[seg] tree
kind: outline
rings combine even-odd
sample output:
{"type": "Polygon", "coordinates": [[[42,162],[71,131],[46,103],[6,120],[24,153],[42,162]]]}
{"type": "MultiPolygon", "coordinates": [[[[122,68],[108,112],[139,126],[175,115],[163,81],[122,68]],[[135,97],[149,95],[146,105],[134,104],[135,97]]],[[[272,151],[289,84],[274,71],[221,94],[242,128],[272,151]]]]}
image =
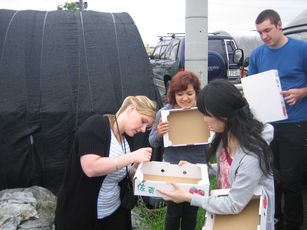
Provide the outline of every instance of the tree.
{"type": "Polygon", "coordinates": [[[63,5],[59,5],[57,6],[57,10],[66,10],[74,12],[78,10],[76,2],[65,2],[65,4],[63,5]]]}

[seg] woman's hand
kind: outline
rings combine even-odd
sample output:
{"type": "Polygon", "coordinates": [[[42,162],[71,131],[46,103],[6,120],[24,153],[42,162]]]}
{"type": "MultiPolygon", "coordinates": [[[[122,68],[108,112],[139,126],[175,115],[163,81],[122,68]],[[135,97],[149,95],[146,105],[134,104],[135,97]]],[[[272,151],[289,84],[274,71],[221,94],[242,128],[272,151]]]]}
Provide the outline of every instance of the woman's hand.
{"type": "Polygon", "coordinates": [[[141,148],[137,150],[132,152],[131,155],[133,158],[133,163],[139,163],[146,162],[150,161],[152,153],[152,148],[150,147],[144,147],[146,148],[141,148]]]}
{"type": "Polygon", "coordinates": [[[129,172],[130,174],[130,178],[133,178],[137,170],[139,163],[133,163],[132,167],[131,167],[129,172]]]}
{"type": "Polygon", "coordinates": [[[191,166],[196,164],[193,164],[187,161],[181,160],[180,162],[179,160],[178,166],[188,165],[192,165],[191,166]]]}
{"type": "Polygon", "coordinates": [[[192,198],[192,194],[182,188],[179,184],[175,183],[171,183],[171,185],[173,185],[175,189],[174,191],[168,191],[160,189],[158,189],[156,190],[162,194],[163,194],[163,199],[167,201],[172,201],[176,203],[188,202],[190,203],[192,198]]]}
{"type": "Polygon", "coordinates": [[[166,120],[166,122],[162,122],[162,121],[161,119],[157,127],[157,132],[159,136],[162,136],[169,131],[169,124],[166,120]]]}

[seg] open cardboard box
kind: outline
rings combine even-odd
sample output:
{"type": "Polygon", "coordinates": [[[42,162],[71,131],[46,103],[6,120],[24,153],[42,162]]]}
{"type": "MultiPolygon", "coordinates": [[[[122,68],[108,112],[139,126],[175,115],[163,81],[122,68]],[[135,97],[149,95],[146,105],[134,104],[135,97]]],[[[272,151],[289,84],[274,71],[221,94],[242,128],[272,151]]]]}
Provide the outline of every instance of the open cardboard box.
{"type": "MultiPolygon", "coordinates": [[[[203,230],[266,230],[267,208],[268,197],[263,189],[260,186],[255,193],[253,198],[240,214],[232,215],[226,215],[212,214],[206,211],[206,221],[203,230]]],[[[219,196],[224,196],[229,193],[229,189],[219,189],[217,190],[212,190],[210,195],[219,196]]]]}
{"type": "Polygon", "coordinates": [[[209,192],[209,184],[208,169],[206,164],[188,164],[180,166],[176,164],[172,164],[165,162],[150,161],[152,162],[147,162],[141,163],[138,167],[134,177],[134,194],[136,195],[145,196],[162,197],[162,194],[155,190],[159,189],[157,188],[170,191],[174,191],[174,187],[169,183],[173,182],[178,183],[185,189],[193,193],[197,193],[204,196],[207,196],[209,192]]]}
{"type": "Polygon", "coordinates": [[[173,146],[195,145],[200,144],[207,144],[209,141],[210,134],[207,123],[204,121],[204,117],[202,113],[198,111],[196,107],[189,109],[183,109],[161,110],[161,117],[162,121],[169,121],[169,132],[163,135],[164,147],[173,146]]]}
{"type": "Polygon", "coordinates": [[[281,90],[282,90],[278,74],[278,71],[273,69],[268,71],[249,76],[241,79],[242,87],[244,95],[249,104],[252,111],[257,119],[263,122],[270,122],[287,119],[288,118],[283,95],[281,94],[281,90]]]}

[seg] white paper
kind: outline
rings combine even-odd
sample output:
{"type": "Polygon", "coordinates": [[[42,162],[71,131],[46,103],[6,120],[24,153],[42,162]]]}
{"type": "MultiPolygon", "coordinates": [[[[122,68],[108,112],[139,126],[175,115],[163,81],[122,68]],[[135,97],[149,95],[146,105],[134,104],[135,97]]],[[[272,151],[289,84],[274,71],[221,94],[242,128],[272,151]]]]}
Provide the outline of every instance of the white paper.
{"type": "Polygon", "coordinates": [[[243,92],[245,97],[249,104],[252,111],[257,119],[262,122],[272,122],[286,119],[288,118],[284,99],[281,93],[281,87],[279,78],[277,70],[270,70],[264,72],[246,77],[241,79],[243,92]]]}

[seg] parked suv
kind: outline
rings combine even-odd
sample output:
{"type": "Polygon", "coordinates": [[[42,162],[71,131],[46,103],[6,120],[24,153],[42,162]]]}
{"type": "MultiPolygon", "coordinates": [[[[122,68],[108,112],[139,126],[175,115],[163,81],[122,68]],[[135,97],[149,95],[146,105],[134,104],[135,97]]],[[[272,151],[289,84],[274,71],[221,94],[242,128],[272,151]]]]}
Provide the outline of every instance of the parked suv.
{"type": "MultiPolygon", "coordinates": [[[[160,37],[160,40],[149,57],[153,68],[154,82],[160,91],[161,95],[165,95],[169,82],[174,74],[184,69],[184,61],[185,57],[184,53],[185,39],[184,34],[172,34],[172,35],[160,37]]],[[[240,69],[239,65],[233,62],[233,52],[237,49],[237,45],[233,37],[218,33],[210,33],[208,36],[208,81],[218,78],[224,78],[234,83],[240,83],[240,69]]]]}

